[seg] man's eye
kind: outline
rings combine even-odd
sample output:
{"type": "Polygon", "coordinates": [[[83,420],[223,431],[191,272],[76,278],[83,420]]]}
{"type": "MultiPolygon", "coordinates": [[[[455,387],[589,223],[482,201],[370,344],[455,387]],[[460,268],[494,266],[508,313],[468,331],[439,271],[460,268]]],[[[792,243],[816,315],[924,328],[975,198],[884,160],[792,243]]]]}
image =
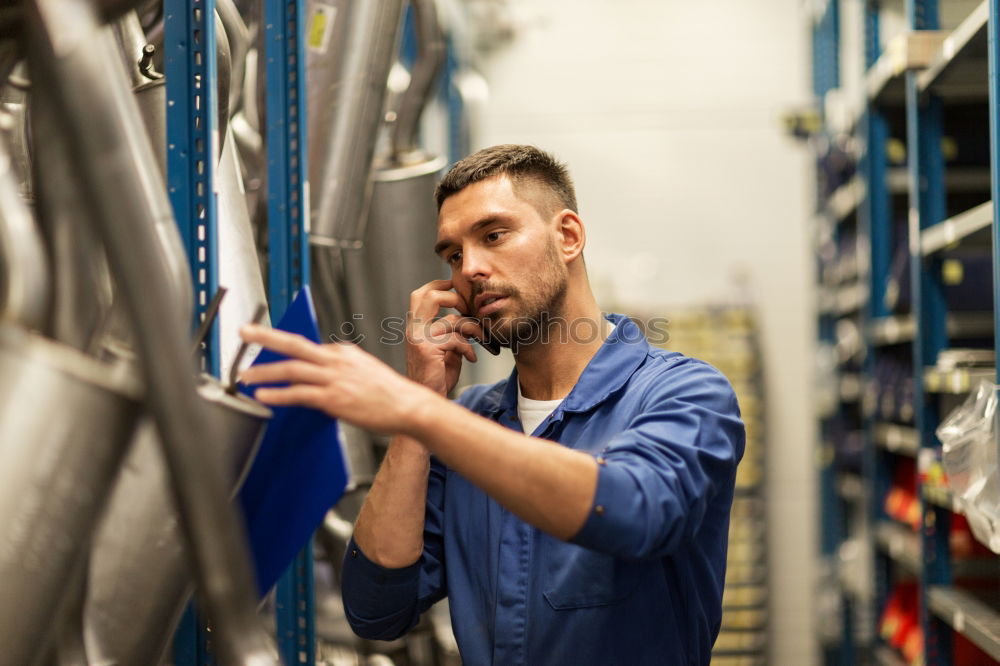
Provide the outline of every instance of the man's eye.
{"type": "Polygon", "coordinates": [[[486,242],[495,242],[499,240],[505,233],[501,231],[491,231],[485,236],[486,242]]]}
{"type": "Polygon", "coordinates": [[[455,252],[447,257],[447,262],[450,264],[455,265],[461,260],[462,254],[461,252],[455,252]]]}

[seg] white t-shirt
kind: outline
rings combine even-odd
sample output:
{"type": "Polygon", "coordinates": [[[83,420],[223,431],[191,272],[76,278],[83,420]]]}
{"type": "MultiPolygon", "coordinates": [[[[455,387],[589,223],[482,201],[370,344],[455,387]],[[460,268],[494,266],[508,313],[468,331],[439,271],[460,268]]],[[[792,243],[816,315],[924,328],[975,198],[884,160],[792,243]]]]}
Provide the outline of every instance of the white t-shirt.
{"type": "MultiPolygon", "coordinates": [[[[559,406],[563,399],[547,400],[536,400],[527,398],[523,396],[519,381],[518,383],[518,416],[525,434],[532,435],[539,425],[559,406]]],[[[610,331],[614,330],[615,326],[612,325],[610,331]]]]}
{"type": "Polygon", "coordinates": [[[525,434],[532,435],[539,425],[559,406],[563,399],[547,400],[535,400],[524,397],[518,381],[518,416],[525,434]]]}

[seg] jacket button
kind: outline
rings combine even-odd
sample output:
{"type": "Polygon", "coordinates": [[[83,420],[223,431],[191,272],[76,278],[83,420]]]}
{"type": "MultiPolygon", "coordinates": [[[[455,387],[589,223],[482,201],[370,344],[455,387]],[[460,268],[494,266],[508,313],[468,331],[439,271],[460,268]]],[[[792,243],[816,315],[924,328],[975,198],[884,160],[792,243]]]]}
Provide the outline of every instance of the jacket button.
{"type": "Polygon", "coordinates": [[[351,557],[353,558],[357,558],[358,556],[358,550],[355,548],[351,550],[351,557]]]}
{"type": "Polygon", "coordinates": [[[605,510],[603,506],[604,505],[596,505],[594,509],[595,513],[599,515],[603,515],[605,510]]]}

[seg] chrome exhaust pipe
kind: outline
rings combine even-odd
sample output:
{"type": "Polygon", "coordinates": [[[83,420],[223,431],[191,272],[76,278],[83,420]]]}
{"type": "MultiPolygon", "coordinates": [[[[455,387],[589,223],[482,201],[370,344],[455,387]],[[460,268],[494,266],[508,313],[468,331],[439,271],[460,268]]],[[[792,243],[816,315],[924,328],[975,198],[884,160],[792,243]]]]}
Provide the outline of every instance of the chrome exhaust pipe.
{"type": "MultiPolygon", "coordinates": [[[[85,204],[90,206],[135,330],[140,362],[148,387],[148,401],[159,430],[184,533],[192,547],[200,591],[217,633],[220,660],[224,663],[256,666],[276,663],[256,612],[256,590],[242,525],[229,500],[223,472],[208,451],[216,430],[196,396],[187,331],[191,317],[173,283],[174,272],[155,234],[167,226],[177,235],[168,200],[124,73],[105,64],[115,59],[115,48],[101,31],[89,0],[34,0],[24,4],[29,53],[35,80],[49,87],[59,99],[73,166],[84,184],[85,204]]],[[[191,288],[186,266],[182,267],[186,285],[191,288]]]]}
{"type": "Polygon", "coordinates": [[[14,665],[33,664],[50,637],[52,618],[58,615],[67,586],[71,586],[127,446],[140,411],[138,384],[116,375],[114,368],[68,347],[8,324],[1,324],[0,329],[0,435],[0,573],[4,591],[0,605],[0,663],[14,665]]]}
{"type": "Polygon", "coordinates": [[[345,0],[340,5],[328,51],[321,55],[309,55],[309,131],[311,138],[310,182],[314,200],[312,204],[313,216],[310,239],[313,244],[331,246],[354,246],[362,243],[370,193],[370,173],[385,100],[388,74],[396,55],[402,6],[402,0],[345,0]]]}
{"type": "Polygon", "coordinates": [[[5,269],[0,275],[0,321],[14,322],[31,329],[40,330],[44,325],[50,302],[50,285],[48,277],[48,260],[31,213],[18,190],[18,179],[5,140],[0,135],[0,265],[5,269]]]}
{"type": "MultiPolygon", "coordinates": [[[[167,468],[154,424],[147,419],[140,427],[118,478],[92,546],[83,618],[85,651],[92,663],[137,664],[160,664],[194,587],[190,550],[185,544],[170,489],[167,468]]],[[[243,395],[229,395],[219,380],[202,375],[198,394],[208,407],[211,419],[221,426],[210,451],[226,474],[227,489],[232,500],[245,477],[272,412],[243,395]]]]}

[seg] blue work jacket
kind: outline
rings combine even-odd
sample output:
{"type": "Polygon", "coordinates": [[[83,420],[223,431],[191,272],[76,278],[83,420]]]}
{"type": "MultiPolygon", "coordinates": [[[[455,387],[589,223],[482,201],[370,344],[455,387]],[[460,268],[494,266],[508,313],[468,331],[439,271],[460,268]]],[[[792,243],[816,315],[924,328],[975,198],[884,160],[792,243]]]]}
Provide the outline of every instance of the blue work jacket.
{"type": "MultiPolygon", "coordinates": [[[[737,465],[744,452],[745,436],[735,395],[724,376],[706,363],[651,346],[634,323],[623,315],[608,315],[616,326],[560,406],[532,434],[593,455],[600,465],[597,488],[589,518],[569,543],[555,539],[516,517],[462,477],[432,458],[427,495],[423,555],[413,566],[387,570],[368,559],[352,541],[344,558],[343,593],[347,616],[355,632],[366,638],[393,639],[407,632],[433,603],[447,595],[459,650],[466,666],[563,665],[582,666],[707,665],[720,627],[729,520],[737,465]]],[[[474,412],[519,432],[516,370],[506,381],[468,389],[458,401],[474,412]]]]}

